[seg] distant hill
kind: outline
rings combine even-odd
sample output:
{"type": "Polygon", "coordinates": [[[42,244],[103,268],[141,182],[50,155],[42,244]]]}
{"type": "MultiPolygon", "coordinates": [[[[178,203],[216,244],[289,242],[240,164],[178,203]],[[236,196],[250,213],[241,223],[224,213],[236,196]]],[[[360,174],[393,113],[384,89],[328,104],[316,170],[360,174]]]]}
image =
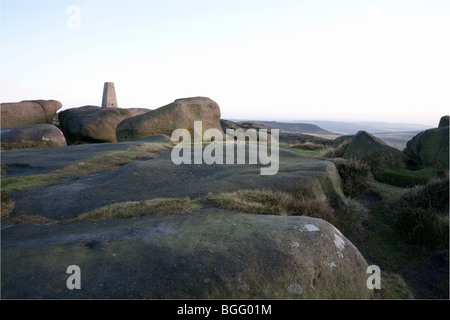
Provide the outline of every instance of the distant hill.
{"type": "Polygon", "coordinates": [[[277,129],[281,131],[287,132],[306,133],[310,134],[331,135],[336,135],[336,133],[326,130],[322,128],[315,124],[307,123],[293,123],[273,121],[265,121],[253,120],[250,122],[262,124],[270,128],[277,129]]]}
{"type": "Polygon", "coordinates": [[[399,132],[418,132],[426,130],[431,128],[431,126],[421,125],[423,124],[399,123],[375,122],[366,121],[368,122],[354,122],[332,121],[313,120],[309,120],[306,122],[319,126],[325,130],[335,132],[340,134],[349,135],[355,134],[359,131],[366,131],[372,134],[384,133],[399,132]]]}
{"type": "Polygon", "coordinates": [[[360,131],[366,131],[395,147],[401,150],[405,148],[407,142],[420,132],[431,128],[428,126],[419,124],[401,123],[373,122],[347,122],[339,121],[305,120],[305,122],[285,122],[261,120],[233,120],[239,123],[249,122],[261,124],[270,128],[278,129],[285,132],[306,134],[332,140],[341,135],[353,135],[360,131]]]}
{"type": "Polygon", "coordinates": [[[398,132],[378,133],[374,134],[376,137],[380,139],[401,150],[402,150],[406,147],[406,143],[419,133],[422,131],[410,131],[408,132],[398,132]]]}

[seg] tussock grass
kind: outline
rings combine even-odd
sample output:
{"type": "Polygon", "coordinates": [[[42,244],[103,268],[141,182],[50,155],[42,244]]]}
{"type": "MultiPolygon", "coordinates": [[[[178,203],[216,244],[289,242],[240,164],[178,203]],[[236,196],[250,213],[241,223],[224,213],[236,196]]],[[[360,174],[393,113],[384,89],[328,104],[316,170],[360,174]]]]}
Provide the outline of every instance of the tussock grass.
{"type": "Polygon", "coordinates": [[[334,210],[330,207],[325,195],[313,197],[307,197],[301,196],[297,198],[288,193],[279,191],[259,190],[240,190],[232,193],[220,193],[216,195],[210,195],[209,200],[215,205],[222,208],[253,214],[284,215],[289,215],[293,216],[300,215],[304,215],[323,219],[328,221],[332,221],[334,217],[334,210]]]}
{"type": "Polygon", "coordinates": [[[7,193],[2,190],[1,193],[1,219],[4,219],[9,218],[12,211],[14,209],[15,203],[10,201],[10,199],[7,193]]]}
{"type": "Polygon", "coordinates": [[[287,150],[296,152],[300,154],[305,155],[310,157],[319,158],[323,150],[324,149],[309,149],[294,147],[294,145],[283,143],[281,145],[280,143],[280,148],[282,148],[287,149],[287,150]]]}
{"type": "Polygon", "coordinates": [[[43,216],[39,215],[19,215],[21,216],[17,216],[9,217],[8,220],[14,222],[14,223],[27,224],[40,224],[51,225],[55,225],[59,223],[57,220],[47,218],[43,216]]]}
{"type": "Polygon", "coordinates": [[[335,211],[335,215],[334,224],[339,230],[349,238],[352,239],[360,238],[364,232],[363,223],[367,219],[369,212],[367,208],[355,199],[348,198],[338,202],[333,203],[333,207],[335,211]]]}
{"type": "Polygon", "coordinates": [[[432,261],[428,260],[437,253],[448,254],[448,179],[441,181],[437,179],[423,186],[406,189],[390,185],[374,180],[370,182],[369,190],[379,196],[378,200],[368,205],[369,211],[369,221],[365,225],[363,237],[357,238],[349,237],[370,264],[376,264],[382,267],[381,290],[375,290],[375,299],[405,299],[436,296],[446,297],[448,290],[438,289],[441,279],[431,286],[427,283],[429,279],[425,274],[417,273],[418,278],[412,281],[409,275],[412,266],[431,263],[431,270],[435,267],[438,274],[445,262],[432,261]],[[424,291],[418,289],[427,287],[424,291]]]}
{"type": "Polygon", "coordinates": [[[432,208],[444,214],[448,214],[449,204],[449,181],[448,176],[445,178],[435,178],[431,180],[423,186],[417,186],[413,188],[407,190],[403,195],[400,200],[400,204],[403,208],[403,206],[408,205],[414,207],[425,208],[432,208]]]}
{"type": "Polygon", "coordinates": [[[112,219],[120,219],[135,218],[150,215],[157,215],[180,214],[197,211],[201,208],[201,204],[195,200],[192,200],[186,197],[187,198],[158,198],[144,201],[132,202],[124,202],[112,204],[89,212],[84,213],[68,222],[89,221],[94,221],[112,219]]]}
{"type": "Polygon", "coordinates": [[[395,216],[395,229],[406,242],[411,244],[423,246],[433,249],[448,249],[449,239],[449,180],[447,176],[446,178],[436,178],[421,186],[417,186],[408,190],[395,202],[393,207],[395,216]]]}
{"type": "Polygon", "coordinates": [[[363,222],[367,219],[368,211],[364,206],[354,199],[334,200],[330,202],[324,194],[313,196],[300,195],[296,197],[289,193],[279,191],[261,190],[239,190],[239,191],[228,193],[220,193],[216,195],[209,195],[208,200],[214,205],[221,208],[228,209],[251,214],[260,214],[290,216],[307,216],[322,219],[334,225],[347,236],[354,238],[359,237],[363,230],[363,222]]]}
{"type": "Polygon", "coordinates": [[[115,170],[126,164],[133,162],[135,160],[146,160],[151,159],[160,154],[166,151],[173,146],[171,143],[146,143],[142,145],[129,148],[127,150],[123,150],[110,152],[96,156],[84,162],[81,162],[77,164],[66,167],[61,170],[64,174],[69,175],[75,174],[78,175],[85,175],[98,172],[115,170]]]}
{"type": "Polygon", "coordinates": [[[378,174],[377,179],[382,182],[401,187],[412,187],[418,185],[424,184],[431,180],[437,176],[438,172],[435,168],[431,167],[426,167],[422,169],[418,170],[410,170],[405,168],[399,167],[393,168],[386,168],[378,174]]]}
{"type": "Polygon", "coordinates": [[[187,198],[157,198],[144,201],[115,203],[89,212],[84,213],[73,219],[68,219],[60,221],[48,218],[38,215],[30,215],[10,216],[14,203],[10,204],[8,197],[2,193],[2,219],[23,224],[43,224],[52,225],[63,224],[82,221],[96,221],[112,219],[123,219],[134,218],[151,215],[181,214],[198,211],[202,206],[198,201],[187,198]]]}
{"type": "Polygon", "coordinates": [[[328,147],[328,143],[327,141],[323,142],[315,142],[307,141],[305,142],[297,143],[293,145],[292,144],[292,148],[296,148],[308,150],[320,150],[324,149],[328,147]]]}
{"type": "Polygon", "coordinates": [[[72,176],[82,176],[94,173],[117,170],[124,165],[140,159],[150,159],[170,149],[174,145],[171,143],[145,143],[145,144],[129,148],[127,150],[115,151],[99,155],[82,162],[57,170],[44,174],[40,174],[2,179],[1,184],[2,191],[7,192],[11,192],[29,189],[34,189],[56,184],[60,183],[66,178],[72,176]]]}
{"type": "Polygon", "coordinates": [[[63,175],[55,172],[52,172],[47,174],[40,174],[2,179],[1,186],[2,191],[7,192],[13,192],[28,189],[34,189],[44,187],[50,185],[57,184],[63,181],[63,175]]]}
{"type": "Polygon", "coordinates": [[[335,163],[337,169],[341,178],[342,186],[343,191],[346,196],[351,198],[355,198],[362,193],[367,190],[368,184],[372,177],[370,171],[370,167],[365,163],[352,158],[345,161],[339,161],[335,163]]]}
{"type": "Polygon", "coordinates": [[[47,224],[49,225],[58,223],[56,222],[58,221],[51,219],[38,215],[30,215],[10,216],[15,206],[15,202],[11,201],[9,197],[5,192],[1,191],[1,219],[9,221],[16,223],[27,224],[47,224]]]}
{"type": "Polygon", "coordinates": [[[336,146],[338,147],[333,147],[325,149],[321,154],[322,157],[325,158],[342,158],[347,148],[350,143],[350,141],[346,141],[336,146]]]}
{"type": "Polygon", "coordinates": [[[414,295],[405,282],[402,277],[398,274],[389,272],[384,272],[382,269],[381,274],[381,289],[374,290],[374,299],[414,299],[414,295]]]}

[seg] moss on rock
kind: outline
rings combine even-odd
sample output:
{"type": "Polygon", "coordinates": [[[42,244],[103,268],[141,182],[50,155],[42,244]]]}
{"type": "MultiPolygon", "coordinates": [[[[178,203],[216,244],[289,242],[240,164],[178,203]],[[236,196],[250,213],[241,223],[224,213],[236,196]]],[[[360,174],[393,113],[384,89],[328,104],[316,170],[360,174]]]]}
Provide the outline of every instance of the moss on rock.
{"type": "Polygon", "coordinates": [[[416,169],[421,169],[425,167],[431,166],[443,169],[448,170],[449,166],[449,126],[443,126],[441,127],[427,130],[422,132],[417,135],[407,143],[407,146],[404,151],[409,165],[416,169]]]}
{"type": "Polygon", "coordinates": [[[133,219],[96,222],[85,222],[55,226],[41,226],[19,225],[5,230],[7,240],[2,242],[2,298],[63,298],[192,299],[358,299],[371,298],[372,292],[366,288],[366,261],[352,243],[330,224],[320,219],[305,217],[242,214],[213,208],[206,208],[196,213],[181,215],[151,216],[133,219]],[[66,290],[66,267],[73,264],[79,265],[82,275],[82,290],[66,290]]]}

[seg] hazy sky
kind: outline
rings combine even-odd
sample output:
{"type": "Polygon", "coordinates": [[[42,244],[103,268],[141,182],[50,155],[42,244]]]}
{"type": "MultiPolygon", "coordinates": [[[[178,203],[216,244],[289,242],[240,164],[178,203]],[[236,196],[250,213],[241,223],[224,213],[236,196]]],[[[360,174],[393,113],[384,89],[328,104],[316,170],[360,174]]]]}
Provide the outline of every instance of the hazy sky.
{"type": "Polygon", "coordinates": [[[154,109],[183,97],[206,96],[216,101],[221,106],[222,118],[235,119],[321,119],[407,122],[437,125],[440,116],[450,113],[450,1],[423,0],[387,1],[313,1],[213,0],[74,1],[1,1],[1,102],[31,99],[57,99],[67,108],[101,104],[103,84],[108,81],[115,83],[119,107],[144,107],[154,109]]]}

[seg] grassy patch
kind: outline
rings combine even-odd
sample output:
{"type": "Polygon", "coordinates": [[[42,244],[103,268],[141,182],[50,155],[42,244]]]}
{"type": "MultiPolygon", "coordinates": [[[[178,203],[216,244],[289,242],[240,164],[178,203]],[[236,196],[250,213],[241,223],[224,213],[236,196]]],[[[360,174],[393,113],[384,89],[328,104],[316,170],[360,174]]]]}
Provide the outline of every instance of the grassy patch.
{"type": "Polygon", "coordinates": [[[405,188],[394,186],[388,184],[382,183],[372,179],[368,183],[368,189],[379,195],[384,201],[387,205],[388,204],[392,201],[390,200],[396,199],[402,195],[405,191],[405,188]]]}
{"type": "Polygon", "coordinates": [[[406,207],[399,211],[395,227],[407,242],[414,245],[423,245],[431,248],[432,249],[443,249],[448,248],[449,230],[449,222],[448,217],[443,217],[431,209],[427,209],[406,207]]]}
{"type": "Polygon", "coordinates": [[[395,273],[381,271],[381,289],[374,291],[374,299],[414,299],[414,295],[408,287],[401,276],[395,273]]]}
{"type": "Polygon", "coordinates": [[[357,237],[361,237],[361,233],[363,232],[363,224],[366,220],[368,216],[368,209],[356,200],[351,198],[349,199],[345,199],[332,204],[335,211],[335,218],[334,225],[344,234],[350,239],[356,239],[357,237]]]}
{"type": "Polygon", "coordinates": [[[371,180],[370,167],[365,163],[355,159],[347,159],[349,160],[336,162],[335,164],[341,178],[343,193],[348,197],[354,198],[365,191],[367,189],[368,183],[371,180]]]}
{"type": "Polygon", "coordinates": [[[376,260],[376,264],[387,266],[392,270],[401,270],[411,264],[413,260],[417,258],[418,253],[416,249],[412,248],[403,242],[401,238],[393,226],[391,215],[388,208],[381,202],[377,202],[370,207],[370,223],[373,227],[369,230],[366,231],[364,240],[354,242],[362,252],[366,253],[371,257],[376,260]]]}
{"type": "Polygon", "coordinates": [[[9,221],[16,223],[29,224],[55,224],[58,222],[55,220],[49,219],[45,217],[38,215],[30,215],[10,216],[13,210],[16,202],[11,202],[9,197],[6,192],[1,191],[1,219],[9,221]]]}
{"type": "Polygon", "coordinates": [[[417,248],[408,244],[395,227],[395,221],[397,217],[397,212],[398,202],[408,190],[408,189],[393,186],[373,180],[368,183],[368,191],[373,192],[379,196],[379,200],[367,206],[369,213],[369,222],[363,240],[359,239],[355,243],[362,251],[367,252],[369,256],[376,257],[378,263],[388,266],[394,270],[401,270],[411,264],[417,258],[419,253],[417,248]]]}
{"type": "Polygon", "coordinates": [[[6,172],[7,166],[3,163],[0,164],[1,175],[1,179],[4,179],[6,175],[6,172]]]}
{"type": "Polygon", "coordinates": [[[2,190],[1,193],[1,219],[5,219],[10,217],[10,214],[14,208],[15,204],[14,202],[11,202],[9,197],[7,193],[2,190]]]}
{"type": "Polygon", "coordinates": [[[116,170],[124,165],[139,159],[144,160],[152,159],[154,157],[168,150],[173,145],[170,143],[146,143],[142,145],[129,148],[127,150],[115,151],[99,155],[80,163],[63,168],[61,172],[66,175],[85,175],[98,172],[116,170]]]}
{"type": "Polygon", "coordinates": [[[393,168],[386,168],[378,174],[378,180],[393,185],[401,187],[411,187],[417,185],[423,184],[425,183],[437,175],[437,171],[431,167],[427,167],[420,170],[409,170],[404,168],[398,167],[393,168]]]}
{"type": "Polygon", "coordinates": [[[320,218],[329,221],[333,221],[334,217],[334,210],[330,207],[326,197],[324,195],[315,197],[302,197],[297,198],[288,193],[279,191],[259,190],[242,190],[230,193],[221,193],[209,197],[209,200],[215,205],[222,208],[253,214],[284,215],[298,216],[302,215],[320,218]]]}
{"type": "Polygon", "coordinates": [[[136,202],[124,202],[112,204],[95,210],[90,212],[84,213],[68,222],[89,221],[94,221],[112,219],[120,219],[133,218],[151,215],[156,215],[179,214],[196,211],[201,208],[201,204],[196,201],[188,198],[157,198],[149,200],[136,202]]]}
{"type": "Polygon", "coordinates": [[[19,215],[21,216],[17,216],[9,217],[8,220],[14,222],[14,223],[27,224],[39,224],[54,225],[59,224],[57,220],[47,218],[43,216],[37,215],[19,215]]]}
{"type": "Polygon", "coordinates": [[[448,178],[432,179],[427,184],[410,189],[402,195],[394,205],[395,215],[395,227],[397,231],[407,243],[427,247],[431,249],[448,249],[449,239],[449,182],[448,178]]]}
{"type": "Polygon", "coordinates": [[[446,178],[436,178],[430,181],[426,184],[422,186],[417,186],[413,188],[407,190],[403,195],[399,201],[400,207],[408,206],[426,209],[428,208],[432,208],[444,215],[448,215],[449,203],[449,181],[448,177],[446,178]]]}
{"type": "Polygon", "coordinates": [[[306,150],[321,150],[327,148],[329,144],[328,141],[318,141],[314,142],[310,141],[306,141],[306,142],[297,143],[292,145],[293,148],[296,148],[306,150]]]}
{"type": "Polygon", "coordinates": [[[349,141],[345,141],[335,147],[328,148],[322,151],[321,156],[324,158],[342,158],[350,142],[350,139],[349,141]]]}
{"type": "MultiPolygon", "coordinates": [[[[393,186],[373,180],[369,182],[368,192],[378,195],[367,203],[367,198],[359,198],[366,203],[368,214],[360,233],[349,235],[349,239],[353,242],[370,264],[379,265],[382,271],[382,279],[381,290],[375,290],[375,298],[382,299],[407,299],[416,297],[418,287],[427,286],[427,276],[420,276],[413,282],[406,284],[403,278],[408,279],[411,267],[424,259],[435,250],[448,250],[448,179],[444,181],[436,181],[423,186],[407,189],[393,186]]],[[[445,296],[445,289],[438,294],[445,296]]],[[[434,268],[443,268],[437,263],[434,268]]],[[[335,207],[337,217],[339,212],[335,207]]]]}
{"type": "Polygon", "coordinates": [[[367,218],[368,210],[354,199],[337,199],[329,201],[323,193],[319,196],[305,195],[299,195],[295,197],[289,193],[279,191],[261,190],[239,190],[239,191],[228,193],[220,193],[216,195],[209,195],[209,201],[214,205],[221,208],[228,209],[251,214],[262,214],[292,216],[308,216],[322,219],[334,225],[342,231],[346,236],[355,237],[361,230],[363,221],[367,218]]]}
{"type": "Polygon", "coordinates": [[[52,173],[17,177],[2,179],[1,188],[3,192],[13,192],[21,190],[30,189],[40,188],[46,186],[60,183],[63,179],[63,175],[55,172],[50,172],[52,173]]]}
{"type": "Polygon", "coordinates": [[[320,157],[323,151],[323,148],[313,149],[309,149],[301,148],[295,145],[287,144],[280,144],[280,148],[284,148],[284,149],[296,152],[301,154],[304,155],[312,157],[320,157]]]}
{"type": "Polygon", "coordinates": [[[60,183],[66,178],[72,176],[81,176],[104,171],[112,171],[117,169],[124,165],[140,159],[150,159],[168,150],[172,147],[172,143],[147,143],[140,146],[132,147],[126,150],[110,152],[96,156],[87,160],[49,173],[3,179],[1,182],[1,189],[5,192],[11,192],[28,189],[42,188],[46,186],[60,183]]]}

